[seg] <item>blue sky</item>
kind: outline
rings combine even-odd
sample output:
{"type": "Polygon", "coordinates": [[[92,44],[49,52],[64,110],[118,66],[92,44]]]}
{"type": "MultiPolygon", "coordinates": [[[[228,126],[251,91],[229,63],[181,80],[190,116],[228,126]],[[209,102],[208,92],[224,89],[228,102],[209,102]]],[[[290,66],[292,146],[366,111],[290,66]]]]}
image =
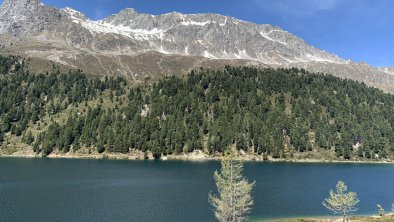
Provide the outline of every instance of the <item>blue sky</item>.
{"type": "Polygon", "coordinates": [[[92,19],[100,19],[117,12],[126,7],[133,8],[140,12],[155,14],[160,14],[175,11],[186,13],[204,13],[209,12],[227,15],[261,24],[270,24],[278,26],[302,38],[307,42],[319,48],[336,54],[345,59],[352,59],[358,62],[366,62],[375,66],[394,66],[394,0],[42,0],[46,4],[61,8],[69,6],[82,12],[92,19]]]}

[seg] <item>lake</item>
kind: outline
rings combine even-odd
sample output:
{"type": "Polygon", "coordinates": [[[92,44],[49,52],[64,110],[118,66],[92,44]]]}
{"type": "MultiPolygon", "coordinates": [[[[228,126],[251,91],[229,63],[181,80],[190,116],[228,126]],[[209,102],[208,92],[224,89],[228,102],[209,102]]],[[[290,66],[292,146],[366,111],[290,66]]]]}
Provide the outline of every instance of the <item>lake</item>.
{"type": "MultiPolygon", "coordinates": [[[[0,221],[151,221],[215,221],[208,200],[208,193],[215,190],[212,173],[221,166],[219,162],[143,161],[79,160],[57,159],[22,159],[0,158],[0,221]]],[[[394,165],[384,164],[318,164],[284,163],[246,163],[245,174],[249,179],[257,181],[253,194],[255,202],[251,216],[251,221],[288,217],[313,216],[326,216],[330,214],[321,204],[330,189],[334,189],[337,181],[342,178],[351,190],[358,193],[360,200],[358,214],[372,214],[377,212],[376,204],[379,203],[388,210],[394,202],[394,165]]]]}

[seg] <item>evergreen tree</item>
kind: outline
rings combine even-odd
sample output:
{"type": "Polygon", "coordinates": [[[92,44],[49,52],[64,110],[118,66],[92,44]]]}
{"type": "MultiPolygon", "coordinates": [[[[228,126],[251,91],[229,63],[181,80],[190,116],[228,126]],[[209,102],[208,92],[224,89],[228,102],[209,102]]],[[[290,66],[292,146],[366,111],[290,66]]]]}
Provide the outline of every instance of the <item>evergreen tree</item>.
{"type": "MultiPolygon", "coordinates": [[[[28,132],[24,135],[23,142],[24,142],[29,145],[31,145],[34,141],[34,137],[31,132],[32,131],[26,131],[28,132]]],[[[1,138],[0,140],[1,142],[1,138]]]]}
{"type": "Polygon", "coordinates": [[[0,130],[0,143],[4,142],[4,135],[0,130]]]}
{"type": "Polygon", "coordinates": [[[329,197],[324,200],[323,202],[323,206],[324,206],[335,214],[338,214],[343,216],[343,222],[348,221],[348,217],[349,213],[355,212],[357,209],[355,208],[359,201],[355,192],[348,192],[348,188],[347,187],[343,181],[338,181],[335,192],[331,190],[329,193],[329,197]]]}
{"type": "Polygon", "coordinates": [[[255,184],[255,182],[250,183],[242,176],[243,164],[237,157],[234,152],[230,152],[222,159],[221,166],[222,166],[220,172],[216,171],[215,170],[214,177],[219,194],[218,196],[209,193],[209,200],[214,208],[215,216],[219,222],[235,222],[246,221],[248,213],[249,213],[253,204],[253,200],[251,196],[251,192],[255,184]]]}

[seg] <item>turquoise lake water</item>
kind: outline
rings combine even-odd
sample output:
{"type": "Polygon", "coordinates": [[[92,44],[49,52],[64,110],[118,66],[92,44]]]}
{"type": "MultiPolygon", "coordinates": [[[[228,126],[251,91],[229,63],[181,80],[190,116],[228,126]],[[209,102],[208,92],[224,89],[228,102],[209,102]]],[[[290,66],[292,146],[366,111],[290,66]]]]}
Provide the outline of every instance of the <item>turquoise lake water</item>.
{"type": "MultiPolygon", "coordinates": [[[[219,162],[146,161],[77,160],[57,159],[16,159],[0,158],[0,221],[151,221],[208,221],[215,221],[208,200],[208,193],[215,190],[212,173],[221,166],[219,162]]],[[[288,217],[313,216],[326,216],[331,214],[320,204],[328,194],[328,190],[335,188],[336,182],[341,179],[346,182],[350,190],[357,192],[360,199],[358,214],[372,214],[377,212],[376,204],[380,204],[389,210],[394,200],[394,165],[384,164],[305,164],[275,163],[246,163],[244,174],[251,180],[256,180],[256,186],[253,193],[255,203],[251,215],[251,221],[288,217]]]]}

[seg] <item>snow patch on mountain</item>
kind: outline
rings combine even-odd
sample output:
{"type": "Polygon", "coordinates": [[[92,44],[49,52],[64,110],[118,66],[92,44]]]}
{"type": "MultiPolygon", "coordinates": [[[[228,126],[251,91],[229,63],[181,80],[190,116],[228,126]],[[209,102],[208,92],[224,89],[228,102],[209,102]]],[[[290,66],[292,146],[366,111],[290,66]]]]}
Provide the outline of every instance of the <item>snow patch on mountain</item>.
{"type": "Polygon", "coordinates": [[[154,38],[162,39],[165,31],[160,29],[154,28],[150,30],[142,29],[133,29],[129,27],[121,25],[114,25],[110,23],[107,23],[101,20],[95,21],[88,19],[84,19],[80,16],[84,14],[70,8],[65,8],[64,11],[69,14],[73,22],[81,25],[92,33],[99,34],[117,34],[122,35],[126,37],[132,38],[136,38],[138,40],[143,40],[148,41],[154,38]]]}
{"type": "Polygon", "coordinates": [[[55,8],[42,5],[39,0],[6,0],[0,10],[0,33],[10,33],[14,36],[25,37],[30,35],[35,36],[45,33],[54,32],[64,37],[67,44],[79,50],[86,48],[92,49],[96,52],[133,54],[141,52],[156,51],[165,54],[170,54],[192,56],[200,56],[212,59],[251,60],[267,64],[284,65],[313,62],[324,62],[341,64],[346,62],[337,56],[310,46],[301,39],[277,27],[269,25],[261,25],[244,21],[231,17],[215,14],[191,14],[171,13],[160,15],[152,15],[139,13],[134,9],[125,9],[118,13],[103,19],[95,21],[88,18],[82,13],[69,7],[59,10],[55,8]],[[21,24],[16,28],[11,25],[16,23],[21,24]]]}
{"type": "Polygon", "coordinates": [[[204,26],[212,22],[212,21],[199,22],[193,21],[185,21],[180,23],[183,25],[188,26],[204,26]]]}
{"type": "Polygon", "coordinates": [[[273,30],[268,33],[265,33],[262,31],[261,30],[260,35],[269,40],[273,42],[276,42],[282,44],[286,46],[288,44],[285,42],[283,42],[279,40],[271,38],[269,35],[270,34],[275,30],[273,30]]]}

